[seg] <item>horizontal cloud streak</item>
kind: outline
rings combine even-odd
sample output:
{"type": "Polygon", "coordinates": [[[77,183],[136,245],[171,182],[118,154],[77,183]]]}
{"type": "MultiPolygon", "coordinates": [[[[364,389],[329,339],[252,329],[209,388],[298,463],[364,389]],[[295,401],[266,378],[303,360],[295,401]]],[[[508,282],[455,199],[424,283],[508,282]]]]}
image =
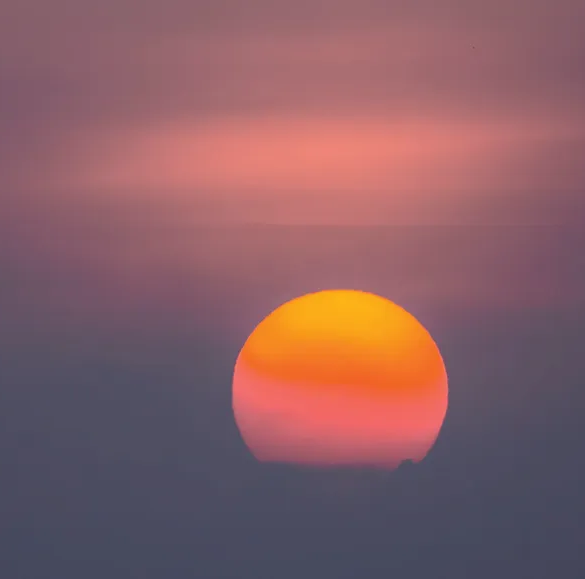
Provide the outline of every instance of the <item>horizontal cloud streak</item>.
{"type": "Polygon", "coordinates": [[[74,186],[154,187],[163,186],[257,189],[356,189],[378,185],[385,188],[394,181],[399,187],[444,186],[440,181],[441,173],[446,173],[447,183],[469,187],[468,178],[477,179],[478,167],[512,157],[515,151],[535,150],[551,141],[562,142],[580,136],[580,129],[565,123],[507,121],[466,123],[438,119],[285,117],[212,118],[202,123],[176,123],[114,131],[97,131],[71,141],[65,151],[72,153],[74,162],[64,166],[65,175],[72,173],[74,186]],[[465,169],[473,169],[474,175],[465,175],[465,169]]]}
{"type": "MultiPolygon", "coordinates": [[[[0,147],[0,168],[5,192],[43,189],[53,196],[58,188],[162,189],[172,203],[171,191],[191,189],[191,195],[216,204],[219,193],[239,204],[247,191],[251,205],[270,191],[294,191],[295,199],[281,198],[305,215],[311,211],[301,195],[338,191],[381,192],[392,201],[399,191],[423,190],[443,200],[448,214],[459,191],[483,190],[484,198],[504,189],[547,189],[580,191],[585,183],[580,157],[585,139],[585,41],[581,29],[585,8],[578,0],[488,3],[415,1],[407,4],[354,0],[284,3],[257,0],[243,4],[232,0],[211,3],[173,0],[165,4],[107,0],[99,4],[58,0],[49,5],[36,0],[10,4],[0,20],[0,124],[5,137],[0,147]]],[[[279,220],[278,208],[269,215],[254,215],[259,220],[279,220]]]]}

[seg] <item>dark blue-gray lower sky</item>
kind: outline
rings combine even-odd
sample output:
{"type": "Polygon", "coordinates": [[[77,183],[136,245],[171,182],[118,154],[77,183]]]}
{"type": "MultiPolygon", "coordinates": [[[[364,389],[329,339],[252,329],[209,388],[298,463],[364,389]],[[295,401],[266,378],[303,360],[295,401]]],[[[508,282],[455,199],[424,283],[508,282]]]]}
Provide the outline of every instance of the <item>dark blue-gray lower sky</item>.
{"type": "Polygon", "coordinates": [[[111,215],[83,221],[77,213],[49,223],[41,217],[4,227],[0,256],[2,283],[0,291],[0,461],[2,476],[0,566],[5,577],[146,577],[385,577],[393,573],[402,577],[579,577],[585,566],[581,547],[585,469],[582,453],[585,301],[585,264],[575,251],[585,240],[578,228],[544,226],[360,227],[189,226],[135,214],[121,222],[111,215]],[[231,412],[231,376],[235,358],[249,331],[268,311],[291,297],[323,287],[358,287],[388,295],[417,316],[434,336],[444,356],[450,378],[450,407],[438,444],[422,463],[389,473],[363,471],[322,472],[256,463],[240,439],[231,412]]]}

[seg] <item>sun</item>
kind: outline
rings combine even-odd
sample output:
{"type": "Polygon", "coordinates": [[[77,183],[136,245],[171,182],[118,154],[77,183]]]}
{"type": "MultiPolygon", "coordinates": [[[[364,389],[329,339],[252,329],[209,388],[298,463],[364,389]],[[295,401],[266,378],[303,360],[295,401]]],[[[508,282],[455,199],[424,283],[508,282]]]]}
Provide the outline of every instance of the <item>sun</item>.
{"type": "Polygon", "coordinates": [[[260,460],[319,465],[369,465],[393,468],[406,459],[420,461],[434,444],[446,415],[448,396],[447,375],[439,349],[428,332],[412,315],[388,299],[371,293],[354,290],[327,290],[301,296],[282,305],[266,317],[250,335],[240,352],[235,366],[233,382],[233,408],[236,422],[249,449],[260,460]]]}

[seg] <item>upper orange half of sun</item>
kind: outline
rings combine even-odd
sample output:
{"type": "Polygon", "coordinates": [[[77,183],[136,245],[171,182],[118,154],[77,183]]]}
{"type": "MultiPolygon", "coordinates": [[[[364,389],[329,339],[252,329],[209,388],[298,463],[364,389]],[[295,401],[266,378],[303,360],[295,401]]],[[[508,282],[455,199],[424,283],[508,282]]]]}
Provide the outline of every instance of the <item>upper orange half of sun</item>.
{"type": "Polygon", "coordinates": [[[240,354],[241,361],[263,376],[310,386],[338,386],[358,387],[361,392],[415,395],[424,395],[433,391],[446,374],[444,365],[438,348],[428,332],[413,316],[391,301],[371,293],[352,290],[328,290],[305,295],[282,305],[261,322],[247,340],[240,354]]]}

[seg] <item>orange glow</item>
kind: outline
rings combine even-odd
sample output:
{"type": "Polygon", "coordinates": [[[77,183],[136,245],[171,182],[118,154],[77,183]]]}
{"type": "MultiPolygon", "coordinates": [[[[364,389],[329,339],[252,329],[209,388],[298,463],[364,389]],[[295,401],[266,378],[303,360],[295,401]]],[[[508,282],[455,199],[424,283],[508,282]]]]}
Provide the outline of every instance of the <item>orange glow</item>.
{"type": "Polygon", "coordinates": [[[235,417],[245,442],[256,457],[261,460],[323,464],[366,464],[395,468],[404,459],[421,460],[431,448],[443,423],[447,407],[447,376],[439,350],[429,334],[414,317],[390,301],[370,293],[348,290],[331,290],[306,295],[282,305],[261,322],[245,343],[236,362],[233,386],[233,405],[235,417]]]}

